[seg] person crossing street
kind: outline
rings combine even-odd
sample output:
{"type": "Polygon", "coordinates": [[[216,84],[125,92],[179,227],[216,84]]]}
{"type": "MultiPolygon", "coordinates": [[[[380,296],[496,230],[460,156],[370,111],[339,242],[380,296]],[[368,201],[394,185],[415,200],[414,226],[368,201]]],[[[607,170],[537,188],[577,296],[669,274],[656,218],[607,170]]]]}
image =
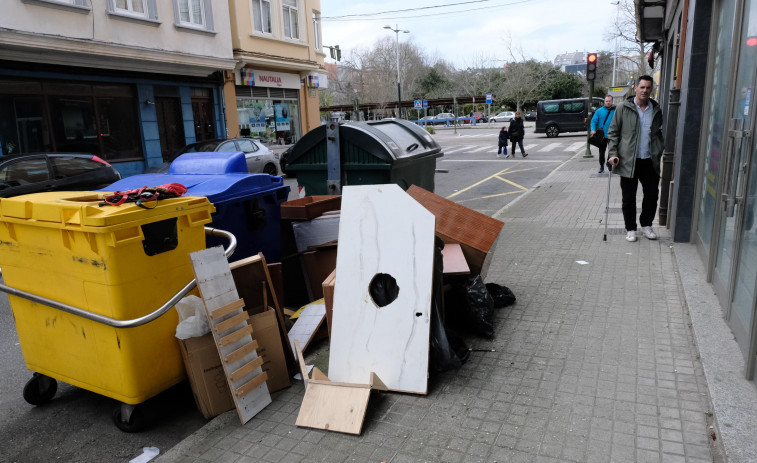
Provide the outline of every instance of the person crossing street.
{"type": "Polygon", "coordinates": [[[524,134],[525,136],[524,123],[520,111],[516,111],[514,119],[511,120],[508,130],[512,144],[512,151],[511,156],[515,157],[516,144],[519,146],[523,159],[529,155],[525,152],[523,144],[524,134]]]}

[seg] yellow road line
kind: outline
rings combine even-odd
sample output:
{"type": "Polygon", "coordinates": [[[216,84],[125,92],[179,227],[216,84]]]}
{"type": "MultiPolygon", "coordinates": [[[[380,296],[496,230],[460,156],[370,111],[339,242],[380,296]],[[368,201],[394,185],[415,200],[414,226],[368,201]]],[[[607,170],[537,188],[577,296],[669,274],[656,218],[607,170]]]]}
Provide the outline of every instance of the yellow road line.
{"type": "Polygon", "coordinates": [[[483,183],[494,178],[503,181],[519,188],[521,188],[521,191],[528,189],[511,181],[504,179],[500,177],[501,174],[510,173],[510,174],[520,172],[527,171],[535,168],[520,169],[511,171],[509,167],[492,175],[475,183],[448,196],[447,195],[447,199],[450,199],[483,183]]]}
{"type": "Polygon", "coordinates": [[[497,176],[498,175],[506,173],[509,171],[509,168],[503,170],[492,175],[491,176],[481,180],[478,182],[463,189],[459,190],[451,195],[448,196],[447,199],[454,197],[481,184],[497,176]]]}

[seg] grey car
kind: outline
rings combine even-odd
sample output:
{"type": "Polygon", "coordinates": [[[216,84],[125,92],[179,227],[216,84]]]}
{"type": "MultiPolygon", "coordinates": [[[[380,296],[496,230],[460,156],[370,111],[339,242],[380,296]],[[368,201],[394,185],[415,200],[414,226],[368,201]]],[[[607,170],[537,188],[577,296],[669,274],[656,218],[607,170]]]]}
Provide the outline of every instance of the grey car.
{"type": "Polygon", "coordinates": [[[257,140],[250,138],[234,138],[232,139],[220,139],[208,140],[187,145],[169,161],[146,169],[144,173],[168,173],[171,162],[181,154],[199,152],[244,152],[249,173],[265,173],[271,175],[278,175],[278,155],[265,146],[257,140]]]}

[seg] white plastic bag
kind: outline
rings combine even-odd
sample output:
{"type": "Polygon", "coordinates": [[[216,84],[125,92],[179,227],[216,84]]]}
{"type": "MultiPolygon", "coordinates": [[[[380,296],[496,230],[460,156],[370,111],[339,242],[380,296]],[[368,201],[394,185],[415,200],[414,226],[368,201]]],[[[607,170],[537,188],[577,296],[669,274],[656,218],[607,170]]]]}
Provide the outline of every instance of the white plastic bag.
{"type": "Polygon", "coordinates": [[[210,328],[202,299],[194,295],[190,295],[185,297],[180,301],[175,306],[179,316],[179,322],[176,329],[176,337],[180,339],[185,339],[193,337],[198,337],[210,332],[210,328]]]}

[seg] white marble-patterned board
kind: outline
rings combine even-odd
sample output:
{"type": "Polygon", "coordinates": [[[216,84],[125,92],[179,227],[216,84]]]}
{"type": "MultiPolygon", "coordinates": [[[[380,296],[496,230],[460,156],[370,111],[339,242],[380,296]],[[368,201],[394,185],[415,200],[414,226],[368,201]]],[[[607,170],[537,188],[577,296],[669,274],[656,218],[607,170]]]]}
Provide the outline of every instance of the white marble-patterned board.
{"type": "Polygon", "coordinates": [[[328,376],[333,382],[369,383],[371,372],[375,372],[390,390],[427,394],[430,316],[432,292],[435,217],[395,184],[384,185],[345,186],[343,190],[336,275],[338,276],[334,297],[330,357],[328,376]],[[395,280],[399,290],[395,300],[380,308],[371,296],[369,288],[376,274],[388,274],[395,280]]]}

